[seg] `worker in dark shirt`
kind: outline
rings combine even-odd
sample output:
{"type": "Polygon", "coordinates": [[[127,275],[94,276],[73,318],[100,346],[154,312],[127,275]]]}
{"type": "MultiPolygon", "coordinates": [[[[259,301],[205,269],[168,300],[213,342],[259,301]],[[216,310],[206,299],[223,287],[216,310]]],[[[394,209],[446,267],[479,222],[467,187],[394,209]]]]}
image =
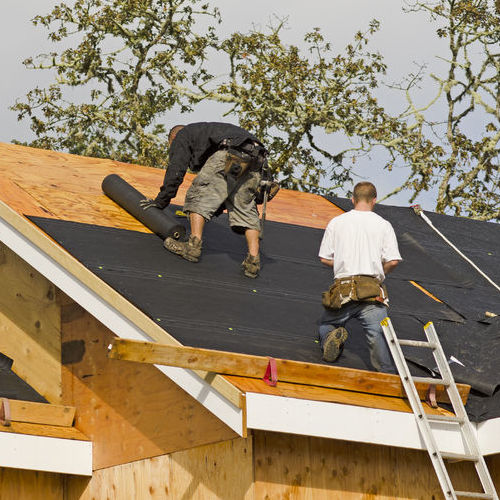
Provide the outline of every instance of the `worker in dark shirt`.
{"type": "Polygon", "coordinates": [[[266,163],[266,151],[262,143],[246,130],[231,124],[212,122],[200,122],[184,126],[178,125],[172,128],[169,135],[169,161],[163,184],[157,197],[153,200],[145,199],[141,203],[144,209],[155,207],[162,209],[169,205],[171,199],[175,197],[188,169],[194,172],[199,172],[186,194],[184,210],[189,217],[191,228],[191,234],[188,241],[182,242],[169,237],[164,242],[165,248],[191,262],[197,262],[201,255],[204,224],[220,211],[222,206],[227,209],[231,229],[245,235],[249,251],[242,265],[244,273],[247,277],[256,278],[260,270],[259,243],[260,221],[255,198],[261,182],[262,170],[266,163]]]}

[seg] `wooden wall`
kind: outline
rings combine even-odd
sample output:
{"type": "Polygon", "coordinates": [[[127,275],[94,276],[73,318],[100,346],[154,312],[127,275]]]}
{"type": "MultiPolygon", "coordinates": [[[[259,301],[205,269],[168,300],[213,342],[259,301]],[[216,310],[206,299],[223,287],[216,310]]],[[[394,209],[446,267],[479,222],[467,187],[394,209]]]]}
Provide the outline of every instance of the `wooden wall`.
{"type": "MultiPolygon", "coordinates": [[[[73,477],[67,479],[65,500],[89,500],[105,498],[109,500],[170,500],[371,500],[444,500],[433,468],[426,452],[318,438],[257,431],[247,439],[239,438],[96,471],[91,479],[73,477]]],[[[470,464],[458,463],[450,465],[449,470],[457,489],[480,490],[479,482],[470,464]]],[[[500,466],[499,456],[488,460],[497,479],[500,466]]]]}
{"type": "Polygon", "coordinates": [[[251,438],[238,438],[227,442],[198,447],[193,449],[100,470],[95,472],[91,480],[75,477],[67,479],[65,500],[92,500],[96,499],[119,500],[207,500],[215,499],[228,500],[250,500],[254,498],[252,489],[253,469],[251,438]]]}
{"type": "Polygon", "coordinates": [[[14,360],[13,371],[29,384],[51,403],[61,403],[61,355],[60,310],[57,300],[55,287],[44,277],[20,258],[6,246],[0,243],[0,351],[14,360]]]}
{"type": "Polygon", "coordinates": [[[112,333],[77,304],[64,296],[60,300],[62,308],[63,403],[77,408],[75,426],[93,441],[93,465],[95,470],[161,455],[234,438],[236,434],[200,404],[170,380],[154,366],[107,358],[107,347],[113,337],[112,333]]]}
{"type": "Polygon", "coordinates": [[[63,476],[58,474],[42,472],[13,469],[0,467],[0,500],[61,500],[64,498],[63,493],[63,487],[64,481],[63,476]]]}
{"type": "MultiPolygon", "coordinates": [[[[412,500],[440,500],[444,499],[427,452],[333,440],[266,432],[254,432],[255,499],[278,500],[412,500]]],[[[480,491],[479,483],[471,465],[464,463],[455,463],[448,469],[457,489],[473,490],[480,491]]],[[[332,422],[332,425],[342,425],[342,422],[332,422]]]]}

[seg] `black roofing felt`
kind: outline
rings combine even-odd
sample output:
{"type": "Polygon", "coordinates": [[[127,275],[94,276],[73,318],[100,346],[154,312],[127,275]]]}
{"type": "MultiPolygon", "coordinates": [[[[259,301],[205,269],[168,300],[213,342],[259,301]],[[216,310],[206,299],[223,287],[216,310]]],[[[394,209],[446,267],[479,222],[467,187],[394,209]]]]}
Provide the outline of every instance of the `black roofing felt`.
{"type": "Polygon", "coordinates": [[[47,401],[30,386],[15,374],[11,369],[13,364],[13,360],[0,352],[0,397],[17,400],[37,402],[47,403],[47,401]]]}
{"type": "MultiPolygon", "coordinates": [[[[228,229],[226,216],[221,216],[206,226],[202,260],[194,265],[164,250],[161,239],[154,235],[131,231],[50,219],[30,218],[90,269],[185,345],[322,363],[315,325],[322,311],[320,296],[332,281],[331,271],[320,264],[317,255],[323,230],[266,221],[266,232],[262,255],[263,266],[259,279],[253,280],[244,277],[239,268],[245,254],[245,240],[228,229]]],[[[422,325],[433,320],[446,352],[465,365],[451,363],[457,381],[471,384],[475,390],[469,399],[468,412],[475,421],[500,416],[500,398],[495,395],[500,381],[500,373],[495,366],[500,358],[500,321],[477,322],[485,311],[499,312],[500,294],[449,248],[410,208],[378,206],[377,211],[394,225],[404,260],[387,280],[391,302],[389,314],[399,335],[408,338],[423,338],[422,325]],[[416,280],[447,303],[438,303],[410,284],[408,280],[416,280]],[[470,300],[476,292],[480,298],[470,300]]],[[[498,225],[429,214],[436,225],[446,230],[448,236],[468,255],[498,280],[500,229],[498,225]]],[[[351,336],[337,365],[372,370],[362,329],[354,322],[346,326],[351,336]]],[[[434,370],[433,360],[409,350],[407,354],[417,373],[434,370]]],[[[333,200],[337,205],[349,209],[344,200],[333,200]]]]}

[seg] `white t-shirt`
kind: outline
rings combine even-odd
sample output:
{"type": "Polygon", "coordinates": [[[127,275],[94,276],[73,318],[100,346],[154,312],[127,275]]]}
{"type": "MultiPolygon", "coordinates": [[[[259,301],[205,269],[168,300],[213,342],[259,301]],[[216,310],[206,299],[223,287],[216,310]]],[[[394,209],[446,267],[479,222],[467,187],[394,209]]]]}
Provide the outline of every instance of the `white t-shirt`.
{"type": "Polygon", "coordinates": [[[361,211],[355,209],[331,219],[325,231],[320,248],[319,257],[326,259],[334,259],[334,278],[340,278],[355,275],[372,275],[382,281],[385,277],[383,270],[383,263],[393,260],[402,260],[398,248],[397,240],[393,227],[388,221],[371,211],[361,211]]]}

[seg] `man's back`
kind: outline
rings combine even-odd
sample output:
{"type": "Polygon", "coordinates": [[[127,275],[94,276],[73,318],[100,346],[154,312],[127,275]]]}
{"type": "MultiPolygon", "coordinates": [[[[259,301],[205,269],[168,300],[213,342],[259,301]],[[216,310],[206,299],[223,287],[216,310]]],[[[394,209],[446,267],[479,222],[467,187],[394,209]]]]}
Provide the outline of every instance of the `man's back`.
{"type": "Polygon", "coordinates": [[[318,256],[325,259],[334,259],[334,274],[335,278],[357,275],[368,275],[377,277],[381,282],[384,278],[383,263],[395,259],[400,259],[397,243],[393,228],[388,221],[371,211],[352,210],[331,220],[326,229],[318,256]]]}

